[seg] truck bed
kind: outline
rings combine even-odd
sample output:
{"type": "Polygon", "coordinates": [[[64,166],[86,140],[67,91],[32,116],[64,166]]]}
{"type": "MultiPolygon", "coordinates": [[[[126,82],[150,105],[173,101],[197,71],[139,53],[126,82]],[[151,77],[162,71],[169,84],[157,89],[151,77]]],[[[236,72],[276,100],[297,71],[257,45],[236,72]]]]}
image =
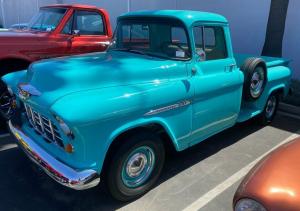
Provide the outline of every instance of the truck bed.
{"type": "Polygon", "coordinates": [[[282,66],[288,66],[290,60],[285,59],[281,58],[273,57],[261,56],[257,56],[246,54],[235,54],[234,56],[236,60],[238,68],[239,67],[244,63],[244,62],[247,58],[256,57],[262,58],[266,63],[267,67],[282,66]]]}
{"type": "MultiPolygon", "coordinates": [[[[262,95],[258,100],[254,101],[247,101],[243,100],[242,103],[240,113],[237,122],[243,122],[252,118],[260,114],[263,110],[267,101],[267,99],[274,90],[279,89],[283,89],[284,93],[283,93],[285,97],[288,92],[287,88],[290,80],[291,72],[288,66],[290,61],[286,59],[279,58],[273,57],[260,56],[266,63],[268,70],[267,74],[268,76],[268,81],[266,85],[265,89],[262,95]]],[[[244,62],[247,58],[256,57],[258,56],[243,54],[235,54],[236,63],[239,68],[244,62]]]]}

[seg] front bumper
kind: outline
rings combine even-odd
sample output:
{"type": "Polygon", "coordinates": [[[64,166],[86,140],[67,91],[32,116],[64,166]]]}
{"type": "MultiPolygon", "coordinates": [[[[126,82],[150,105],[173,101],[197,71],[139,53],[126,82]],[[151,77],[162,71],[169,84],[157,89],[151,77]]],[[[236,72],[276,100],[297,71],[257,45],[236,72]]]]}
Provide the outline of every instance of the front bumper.
{"type": "Polygon", "coordinates": [[[13,125],[12,121],[9,121],[9,127],[11,132],[17,140],[19,145],[31,160],[35,163],[41,168],[52,178],[57,182],[63,185],[73,189],[80,190],[88,189],[98,185],[100,181],[99,175],[96,171],[89,169],[81,171],[77,171],[73,169],[59,161],[49,154],[39,146],[30,138],[25,134],[16,126],[13,125]]]}

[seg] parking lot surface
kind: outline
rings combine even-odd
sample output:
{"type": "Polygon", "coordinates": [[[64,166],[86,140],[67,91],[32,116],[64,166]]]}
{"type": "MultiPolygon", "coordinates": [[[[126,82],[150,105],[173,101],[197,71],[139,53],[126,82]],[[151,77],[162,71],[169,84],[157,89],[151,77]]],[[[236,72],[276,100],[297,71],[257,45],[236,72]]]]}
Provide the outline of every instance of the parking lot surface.
{"type": "Polygon", "coordinates": [[[17,147],[10,136],[0,136],[0,210],[41,210],[45,211],[50,210],[142,210],[182,210],[225,211],[232,210],[232,200],[235,190],[246,172],[266,153],[292,138],[298,136],[300,128],[300,120],[295,118],[282,115],[277,115],[272,125],[265,127],[260,127],[253,121],[240,124],[217,135],[183,152],[168,155],[166,164],[161,177],[155,188],[141,198],[133,202],[125,204],[113,200],[105,190],[102,183],[99,187],[84,191],[74,191],[57,184],[40,170],[33,165],[17,147]]]}

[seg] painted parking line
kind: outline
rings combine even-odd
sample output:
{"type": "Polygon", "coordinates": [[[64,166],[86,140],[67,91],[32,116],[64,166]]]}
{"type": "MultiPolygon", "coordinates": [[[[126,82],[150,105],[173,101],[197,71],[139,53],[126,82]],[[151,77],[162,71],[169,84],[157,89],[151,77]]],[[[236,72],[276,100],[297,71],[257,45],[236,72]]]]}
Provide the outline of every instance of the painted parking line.
{"type": "Polygon", "coordinates": [[[270,150],[265,153],[246,166],[241,169],[223,182],[218,185],[214,188],[209,191],[194,202],[190,205],[183,210],[185,211],[196,211],[201,209],[215,198],[226,190],[245,176],[258,162],[268,154],[276,149],[282,145],[298,137],[300,137],[300,135],[295,133],[290,136],[274,147],[270,150]]]}
{"type": "Polygon", "coordinates": [[[17,148],[17,144],[7,144],[5,145],[0,147],[0,152],[15,148],[17,148]]]}
{"type": "Polygon", "coordinates": [[[298,115],[288,113],[280,111],[278,111],[278,114],[292,118],[299,120],[300,120],[300,116],[298,115]]]}
{"type": "Polygon", "coordinates": [[[8,133],[4,133],[6,134],[2,134],[1,133],[0,138],[5,138],[10,136],[10,134],[8,133]]]}

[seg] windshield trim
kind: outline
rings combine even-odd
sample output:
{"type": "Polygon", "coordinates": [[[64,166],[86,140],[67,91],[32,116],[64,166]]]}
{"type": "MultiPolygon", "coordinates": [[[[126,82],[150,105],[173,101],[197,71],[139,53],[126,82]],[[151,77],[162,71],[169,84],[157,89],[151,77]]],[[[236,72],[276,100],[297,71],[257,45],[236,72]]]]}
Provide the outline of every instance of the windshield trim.
{"type": "MultiPolygon", "coordinates": [[[[166,17],[148,16],[131,16],[127,17],[122,17],[118,18],[117,25],[114,31],[113,35],[112,42],[114,42],[116,37],[116,34],[121,23],[129,21],[140,23],[144,21],[148,21],[153,22],[157,21],[158,22],[175,22],[174,26],[179,26],[183,28],[185,32],[187,40],[187,44],[189,49],[188,54],[189,52],[189,57],[185,58],[178,58],[159,55],[148,53],[146,50],[145,53],[147,54],[154,57],[172,60],[177,61],[189,61],[193,59],[193,53],[190,36],[187,26],[185,25],[183,21],[177,18],[171,17],[166,17]]],[[[110,51],[115,50],[110,48],[107,50],[110,51]]]]}

